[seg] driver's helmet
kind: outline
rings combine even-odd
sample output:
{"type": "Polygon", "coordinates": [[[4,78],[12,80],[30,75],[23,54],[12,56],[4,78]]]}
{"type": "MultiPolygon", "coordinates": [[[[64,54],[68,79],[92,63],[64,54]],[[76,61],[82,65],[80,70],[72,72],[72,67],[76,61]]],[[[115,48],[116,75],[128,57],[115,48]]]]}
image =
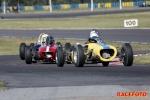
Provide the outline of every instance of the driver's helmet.
{"type": "Polygon", "coordinates": [[[55,41],[53,36],[47,36],[46,41],[46,45],[50,45],[54,44],[55,41]]]}
{"type": "Polygon", "coordinates": [[[100,41],[99,33],[98,30],[94,29],[92,31],[91,29],[89,40],[90,43],[96,43],[100,41]]]}

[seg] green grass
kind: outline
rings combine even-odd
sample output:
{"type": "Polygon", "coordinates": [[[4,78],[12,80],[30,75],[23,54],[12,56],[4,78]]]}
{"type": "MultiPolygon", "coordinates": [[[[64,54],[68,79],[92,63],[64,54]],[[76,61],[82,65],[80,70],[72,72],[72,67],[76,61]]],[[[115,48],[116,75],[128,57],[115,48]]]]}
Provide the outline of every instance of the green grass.
{"type": "MultiPolygon", "coordinates": [[[[8,38],[0,37],[0,55],[14,55],[19,54],[19,47],[20,43],[24,42],[25,43],[28,45],[31,43],[35,43],[37,42],[37,38],[23,38],[19,37],[15,38],[8,38]]],[[[146,50],[150,50],[150,43],[146,44],[134,43],[130,43],[133,49],[133,51],[139,51],[146,50]]],[[[84,40],[80,40],[64,39],[56,39],[56,42],[61,42],[63,46],[66,42],[71,42],[69,43],[74,44],[78,42],[82,44],[86,41],[84,40]]],[[[122,43],[118,42],[106,41],[105,40],[106,44],[115,46],[116,47],[121,47],[122,45],[122,43]]]]}
{"type": "MultiPolygon", "coordinates": [[[[0,37],[0,55],[19,55],[19,47],[20,43],[24,42],[25,43],[28,45],[31,43],[36,43],[37,41],[37,39],[35,38],[23,38],[19,37],[15,38],[6,38],[0,37]]],[[[139,51],[146,50],[150,50],[150,43],[146,44],[134,43],[130,43],[132,47],[133,51],[139,51]]],[[[150,58],[149,54],[148,56],[135,57],[134,62],[136,64],[150,64],[149,60],[150,58]]],[[[63,45],[67,42],[71,42],[69,43],[74,44],[78,42],[82,44],[83,43],[86,41],[82,40],[72,40],[66,39],[68,40],[64,39],[56,39],[56,42],[61,42],[63,46],[65,46],[63,45]]],[[[106,44],[115,46],[116,47],[121,47],[122,45],[122,43],[118,42],[109,41],[105,41],[106,43],[106,44]]]]}
{"type": "Polygon", "coordinates": [[[57,19],[53,18],[49,19],[28,19],[12,20],[13,19],[7,20],[0,20],[1,21],[0,26],[1,26],[0,28],[25,28],[29,29],[38,28],[49,28],[54,29],[63,28],[61,29],[65,28],[69,29],[70,28],[123,28],[124,26],[124,20],[129,19],[138,19],[138,24],[139,26],[135,28],[150,28],[150,19],[149,21],[150,12],[142,12],[140,13],[132,13],[118,14],[96,15],[92,16],[88,16],[72,18],[61,18],[57,19]]]}
{"type": "Polygon", "coordinates": [[[0,90],[6,90],[7,88],[5,86],[6,83],[0,80],[0,90]]]}
{"type": "Polygon", "coordinates": [[[145,55],[147,56],[140,56],[134,57],[134,64],[141,64],[150,65],[150,55],[145,55]]]}

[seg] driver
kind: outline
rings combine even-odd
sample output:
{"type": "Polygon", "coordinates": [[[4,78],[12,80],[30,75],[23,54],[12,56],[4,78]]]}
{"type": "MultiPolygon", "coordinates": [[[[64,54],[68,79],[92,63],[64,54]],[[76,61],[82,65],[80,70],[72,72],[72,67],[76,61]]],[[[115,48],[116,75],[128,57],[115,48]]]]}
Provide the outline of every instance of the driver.
{"type": "Polygon", "coordinates": [[[54,37],[49,35],[48,37],[47,35],[46,41],[46,45],[51,45],[55,43],[54,37]]]}
{"type": "Polygon", "coordinates": [[[100,38],[100,34],[98,30],[94,29],[92,31],[91,29],[90,35],[88,39],[88,42],[85,43],[103,43],[102,39],[100,38]]]}

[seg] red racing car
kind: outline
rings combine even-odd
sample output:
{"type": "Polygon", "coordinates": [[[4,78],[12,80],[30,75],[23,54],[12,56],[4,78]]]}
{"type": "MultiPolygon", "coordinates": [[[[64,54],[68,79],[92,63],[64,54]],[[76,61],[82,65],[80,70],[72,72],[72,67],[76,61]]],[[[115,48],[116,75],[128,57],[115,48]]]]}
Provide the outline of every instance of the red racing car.
{"type": "Polygon", "coordinates": [[[26,64],[28,64],[35,63],[39,61],[48,62],[55,62],[55,58],[56,52],[57,47],[62,46],[60,42],[55,43],[55,41],[53,37],[51,36],[47,36],[46,40],[46,44],[45,42],[46,45],[41,45],[38,49],[35,45],[31,50],[31,47],[30,46],[26,46],[25,53],[25,60],[26,64]]]}

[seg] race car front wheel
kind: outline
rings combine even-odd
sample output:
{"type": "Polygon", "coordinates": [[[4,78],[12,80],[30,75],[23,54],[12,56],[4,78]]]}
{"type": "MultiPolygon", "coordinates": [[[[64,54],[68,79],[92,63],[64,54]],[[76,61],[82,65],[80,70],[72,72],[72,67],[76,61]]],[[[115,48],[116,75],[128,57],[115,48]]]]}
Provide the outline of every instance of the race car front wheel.
{"type": "Polygon", "coordinates": [[[75,66],[78,67],[83,67],[83,66],[85,62],[85,58],[83,48],[81,45],[76,45],[75,47],[74,45],[73,57],[75,66]]]}
{"type": "Polygon", "coordinates": [[[56,44],[61,47],[62,47],[62,46],[61,42],[57,42],[56,44]]]}
{"type": "Polygon", "coordinates": [[[103,62],[102,65],[105,66],[105,67],[109,65],[109,62],[103,62]]]}
{"type": "Polygon", "coordinates": [[[121,58],[123,62],[124,66],[132,66],[133,62],[133,51],[131,45],[129,43],[125,43],[122,45],[121,52],[122,58],[121,58]]]}
{"type": "Polygon", "coordinates": [[[33,49],[35,44],[34,43],[30,43],[30,48],[33,49]]]}
{"type": "Polygon", "coordinates": [[[21,60],[25,60],[25,50],[26,44],[25,43],[21,43],[20,46],[19,50],[20,54],[20,56],[21,60]]]}
{"type": "Polygon", "coordinates": [[[26,46],[25,53],[25,60],[26,64],[31,64],[32,62],[31,50],[30,46],[26,46]]]}
{"type": "Polygon", "coordinates": [[[59,67],[63,67],[64,63],[64,56],[62,47],[57,47],[56,52],[55,58],[57,66],[59,67]]]}

